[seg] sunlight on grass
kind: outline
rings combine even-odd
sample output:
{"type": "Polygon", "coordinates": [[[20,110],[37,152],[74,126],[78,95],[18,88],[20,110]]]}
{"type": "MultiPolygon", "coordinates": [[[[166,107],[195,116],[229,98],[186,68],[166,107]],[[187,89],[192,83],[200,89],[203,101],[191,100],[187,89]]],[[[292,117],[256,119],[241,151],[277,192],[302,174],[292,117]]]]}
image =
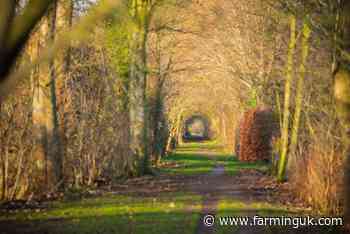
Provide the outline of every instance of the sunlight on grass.
{"type": "Polygon", "coordinates": [[[213,141],[207,141],[203,142],[194,142],[186,143],[177,148],[175,152],[163,160],[164,164],[169,164],[172,166],[167,168],[162,167],[162,172],[170,174],[194,175],[203,174],[207,174],[211,172],[213,168],[217,163],[218,156],[221,156],[221,146],[217,142],[213,141]]]}
{"type": "Polygon", "coordinates": [[[250,202],[248,203],[228,198],[225,198],[219,202],[218,209],[216,216],[215,234],[256,233],[277,234],[288,233],[292,234],[299,233],[311,233],[334,234],[342,233],[340,227],[334,226],[301,226],[297,229],[293,226],[270,225],[257,227],[251,226],[246,227],[230,225],[224,226],[219,226],[219,217],[252,217],[256,216],[265,217],[293,217],[297,218],[304,217],[307,215],[311,215],[308,211],[300,208],[292,207],[270,202],[250,202]]]}
{"type": "Polygon", "coordinates": [[[191,175],[206,174],[210,173],[215,165],[215,161],[214,160],[210,160],[207,156],[199,155],[195,153],[183,152],[179,153],[176,153],[171,155],[164,160],[165,163],[171,163],[172,167],[170,168],[162,168],[161,171],[168,174],[174,174],[191,175]]]}
{"type": "Polygon", "coordinates": [[[60,202],[54,203],[52,208],[45,212],[41,212],[21,213],[0,218],[1,221],[15,220],[20,223],[33,222],[37,221],[39,225],[35,227],[35,231],[50,230],[50,233],[133,233],[137,234],[150,233],[178,233],[193,234],[196,227],[201,207],[201,200],[200,196],[189,194],[175,193],[166,197],[162,196],[155,198],[141,198],[121,196],[108,196],[96,198],[85,199],[81,201],[60,203],[60,202]],[[191,211],[188,210],[191,206],[191,211]]]}
{"type": "Polygon", "coordinates": [[[261,216],[274,214],[279,215],[286,214],[295,213],[286,206],[265,202],[249,202],[249,203],[237,200],[231,199],[222,199],[218,205],[218,209],[221,215],[229,215],[233,216],[240,215],[244,215],[245,212],[252,212],[252,211],[261,216]]]}
{"type": "Polygon", "coordinates": [[[210,141],[206,141],[194,142],[188,142],[181,144],[177,151],[186,150],[201,150],[205,149],[210,150],[215,150],[215,151],[219,149],[221,150],[223,148],[222,144],[218,141],[214,140],[210,141]]]}
{"type": "Polygon", "coordinates": [[[223,165],[227,174],[233,175],[242,169],[255,169],[263,171],[267,171],[269,168],[268,164],[263,162],[257,162],[253,163],[241,162],[238,161],[237,157],[234,156],[225,152],[225,150],[222,145],[218,142],[214,141],[207,141],[203,142],[194,142],[186,143],[182,145],[173,153],[169,156],[164,159],[163,162],[172,166],[168,167],[164,167],[160,170],[165,173],[172,174],[192,175],[205,174],[209,174],[213,169],[215,165],[223,165]]]}
{"type": "MultiPolygon", "coordinates": [[[[293,212],[286,207],[278,204],[273,204],[265,202],[258,202],[246,203],[241,201],[230,199],[224,199],[219,202],[218,211],[216,217],[228,217],[226,216],[233,217],[252,216],[256,215],[268,217],[275,216],[291,215],[293,212]]],[[[242,228],[238,226],[220,226],[218,223],[216,226],[216,234],[229,234],[238,233],[238,230],[242,228]]]]}
{"type": "Polygon", "coordinates": [[[237,158],[237,157],[232,156],[226,161],[225,166],[225,170],[227,174],[232,175],[236,174],[239,170],[246,169],[253,169],[258,170],[263,172],[267,172],[269,169],[269,164],[265,162],[240,162],[237,158]]]}

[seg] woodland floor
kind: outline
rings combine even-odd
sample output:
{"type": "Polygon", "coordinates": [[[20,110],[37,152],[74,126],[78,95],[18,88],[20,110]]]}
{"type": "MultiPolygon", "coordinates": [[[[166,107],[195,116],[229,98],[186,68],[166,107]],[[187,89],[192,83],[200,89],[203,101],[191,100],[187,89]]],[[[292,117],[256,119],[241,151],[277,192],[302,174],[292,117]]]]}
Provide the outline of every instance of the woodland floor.
{"type": "Polygon", "coordinates": [[[280,186],[272,178],[267,175],[267,165],[262,163],[242,163],[231,155],[224,153],[221,147],[212,142],[200,143],[188,143],[179,148],[175,153],[164,160],[159,176],[147,176],[140,178],[130,179],[116,185],[108,186],[91,191],[83,197],[72,197],[66,201],[59,201],[44,203],[34,209],[6,210],[0,211],[0,233],[37,234],[45,233],[50,234],[66,233],[107,234],[111,233],[130,234],[173,234],[177,233],[186,234],[204,234],[208,233],[223,234],[280,233],[341,233],[341,230],[311,228],[307,229],[287,227],[260,227],[220,226],[217,221],[211,229],[203,225],[203,217],[207,214],[212,214],[217,217],[228,216],[295,216],[306,215],[308,211],[300,206],[298,202],[290,196],[287,185],[280,186]]]}

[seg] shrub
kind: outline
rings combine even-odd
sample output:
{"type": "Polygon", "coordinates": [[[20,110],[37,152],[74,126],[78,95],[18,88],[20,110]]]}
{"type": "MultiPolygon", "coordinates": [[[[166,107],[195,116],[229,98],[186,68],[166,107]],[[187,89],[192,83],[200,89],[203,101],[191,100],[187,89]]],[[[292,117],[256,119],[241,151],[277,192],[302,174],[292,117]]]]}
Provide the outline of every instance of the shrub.
{"type": "Polygon", "coordinates": [[[239,141],[239,160],[249,162],[263,160],[270,160],[271,152],[272,149],[271,144],[272,138],[278,134],[278,122],[270,108],[262,107],[258,107],[253,109],[248,110],[243,116],[243,120],[241,121],[239,141]]]}

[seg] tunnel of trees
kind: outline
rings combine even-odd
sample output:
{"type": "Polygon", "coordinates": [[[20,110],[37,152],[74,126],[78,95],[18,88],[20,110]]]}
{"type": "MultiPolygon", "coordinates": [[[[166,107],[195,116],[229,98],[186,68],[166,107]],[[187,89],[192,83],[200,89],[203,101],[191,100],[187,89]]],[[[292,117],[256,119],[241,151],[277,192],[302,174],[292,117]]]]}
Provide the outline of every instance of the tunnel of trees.
{"type": "Polygon", "coordinates": [[[269,173],[279,184],[288,183],[298,198],[322,214],[344,216],[350,224],[350,2],[345,0],[312,0],[308,1],[282,0],[194,0],[109,0],[91,1],[69,0],[0,0],[0,201],[58,198],[68,190],[95,187],[101,179],[118,185],[120,178],[133,178],[158,174],[164,160],[172,156],[184,141],[215,139],[227,154],[233,155],[239,142],[240,127],[248,111],[254,120],[254,110],[267,106],[273,116],[275,132],[269,134],[268,149],[262,157],[272,163],[269,173]]]}
{"type": "Polygon", "coordinates": [[[185,120],[184,124],[183,137],[184,141],[199,141],[210,140],[212,136],[211,130],[210,127],[210,122],[205,116],[195,115],[185,120]]]}

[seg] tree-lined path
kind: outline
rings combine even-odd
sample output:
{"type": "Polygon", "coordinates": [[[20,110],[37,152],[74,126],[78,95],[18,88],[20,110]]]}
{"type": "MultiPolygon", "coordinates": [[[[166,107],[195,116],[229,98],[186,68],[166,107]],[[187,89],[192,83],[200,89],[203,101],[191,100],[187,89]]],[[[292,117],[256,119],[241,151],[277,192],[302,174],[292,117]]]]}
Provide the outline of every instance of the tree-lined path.
{"type": "Polygon", "coordinates": [[[104,233],[154,234],[189,233],[346,233],[350,228],[350,2],[346,0],[71,0],[0,0],[0,233],[104,233]],[[251,219],[258,216],[287,216],[300,223],[299,216],[326,217],[327,224],[300,228],[271,225],[224,225],[224,218],[245,216],[251,219]]]}
{"type": "Polygon", "coordinates": [[[239,163],[235,157],[224,153],[222,147],[210,142],[205,143],[188,143],[178,148],[176,152],[166,159],[158,176],[154,177],[150,176],[126,180],[115,186],[101,186],[98,190],[71,191],[71,197],[67,197],[67,201],[47,202],[15,210],[2,216],[0,224],[2,228],[0,233],[136,233],[198,233],[254,233],[262,228],[252,228],[253,232],[247,232],[245,227],[234,226],[222,227],[217,223],[212,227],[208,227],[203,224],[203,217],[208,214],[219,216],[285,215],[294,213],[297,209],[283,205],[276,188],[271,177],[266,176],[266,164],[248,163],[239,163]]]}

